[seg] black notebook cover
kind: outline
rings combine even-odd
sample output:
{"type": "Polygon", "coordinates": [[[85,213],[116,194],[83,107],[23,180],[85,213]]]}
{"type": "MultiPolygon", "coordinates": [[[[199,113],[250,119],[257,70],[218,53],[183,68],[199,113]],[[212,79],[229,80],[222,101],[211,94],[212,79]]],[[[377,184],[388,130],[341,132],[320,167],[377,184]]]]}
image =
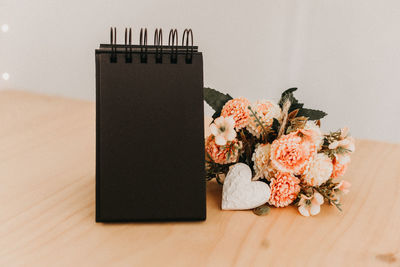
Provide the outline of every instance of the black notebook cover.
{"type": "Polygon", "coordinates": [[[170,220],[205,220],[206,214],[204,160],[203,72],[202,53],[193,51],[191,63],[187,63],[187,53],[179,50],[176,63],[171,63],[171,56],[165,47],[161,63],[156,63],[154,51],[150,49],[146,52],[147,62],[143,64],[139,52],[133,52],[131,64],[126,62],[126,56],[123,47],[116,52],[116,62],[111,62],[109,49],[105,45],[96,51],[96,222],[108,222],[170,220]]]}

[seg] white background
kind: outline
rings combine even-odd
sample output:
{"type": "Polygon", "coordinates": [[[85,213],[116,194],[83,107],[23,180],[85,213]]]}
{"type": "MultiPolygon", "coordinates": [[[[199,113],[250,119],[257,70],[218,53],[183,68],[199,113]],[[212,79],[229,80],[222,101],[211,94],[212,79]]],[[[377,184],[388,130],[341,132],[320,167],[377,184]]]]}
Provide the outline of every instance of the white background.
{"type": "Polygon", "coordinates": [[[269,0],[265,1],[203,0],[132,1],[78,0],[59,1],[41,0],[0,0],[0,25],[9,24],[9,30],[6,34],[0,31],[0,73],[8,72],[11,76],[8,81],[0,79],[0,89],[18,89],[92,100],[95,95],[95,81],[94,50],[99,43],[109,42],[109,26],[116,26],[119,30],[119,41],[122,42],[123,27],[134,26],[134,41],[138,41],[138,29],[145,26],[149,29],[151,40],[154,28],[163,27],[165,36],[171,27],[176,27],[180,34],[187,27],[194,29],[195,42],[204,54],[205,85],[230,93],[234,97],[245,96],[252,100],[263,98],[277,100],[282,90],[291,87],[299,87],[298,97],[309,107],[322,109],[329,114],[323,122],[323,128],[333,130],[343,126],[349,126],[356,137],[382,140],[392,142],[400,142],[400,113],[399,109],[400,91],[400,1],[396,0],[269,0]]]}

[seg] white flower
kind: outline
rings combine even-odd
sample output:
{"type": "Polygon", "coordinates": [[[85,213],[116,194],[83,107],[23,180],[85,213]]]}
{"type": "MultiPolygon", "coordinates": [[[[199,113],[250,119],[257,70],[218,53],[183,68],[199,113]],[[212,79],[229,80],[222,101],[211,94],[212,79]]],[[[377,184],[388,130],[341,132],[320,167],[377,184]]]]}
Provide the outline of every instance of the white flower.
{"type": "Polygon", "coordinates": [[[252,154],[252,159],[254,163],[254,169],[256,173],[256,177],[261,178],[268,178],[268,174],[270,169],[269,167],[270,159],[270,153],[271,145],[269,144],[259,144],[254,151],[253,156],[252,154]]]}
{"type": "Polygon", "coordinates": [[[347,127],[340,129],[340,135],[339,140],[333,142],[329,144],[329,149],[333,150],[339,147],[349,150],[349,152],[354,152],[355,150],[355,142],[353,137],[349,136],[349,130],[347,127]]]}
{"type": "Polygon", "coordinates": [[[281,116],[281,111],[280,106],[271,101],[265,100],[259,100],[251,106],[252,111],[256,114],[256,118],[252,113],[251,115],[246,128],[251,134],[259,138],[263,132],[263,128],[267,130],[267,129],[271,127],[273,123],[273,119],[275,118],[279,120],[281,116]],[[262,126],[258,123],[261,122],[262,126]]]}
{"type": "Polygon", "coordinates": [[[234,128],[235,124],[233,117],[223,117],[221,116],[214,120],[214,123],[211,124],[210,127],[211,134],[215,136],[215,143],[220,146],[227,145],[225,144],[229,141],[233,141],[234,140],[236,136],[236,132],[234,128]]]}
{"type": "Polygon", "coordinates": [[[317,150],[320,150],[322,146],[324,140],[324,136],[319,126],[313,121],[307,121],[304,128],[306,130],[308,130],[312,132],[311,140],[312,138],[312,140],[315,144],[317,148],[317,150]]]}
{"type": "Polygon", "coordinates": [[[337,148],[340,147],[344,148],[350,151],[350,152],[354,152],[355,151],[355,147],[354,140],[352,137],[348,137],[342,140],[336,141],[335,141],[330,144],[329,145],[329,149],[331,149],[332,150],[337,148]]]}
{"type": "Polygon", "coordinates": [[[345,127],[341,129],[340,132],[341,132],[340,137],[342,139],[344,139],[348,136],[349,132],[349,128],[347,127],[345,127]]]}
{"type": "Polygon", "coordinates": [[[306,196],[302,194],[300,198],[300,200],[298,204],[298,210],[300,214],[307,217],[311,215],[313,216],[318,214],[320,211],[320,206],[324,203],[324,199],[322,195],[318,192],[314,192],[313,196],[309,197],[306,196]]]}
{"type": "Polygon", "coordinates": [[[325,182],[331,177],[333,169],[333,165],[331,160],[326,154],[322,153],[318,153],[314,158],[309,167],[309,168],[306,173],[302,177],[307,184],[313,186],[319,186],[325,182]]]}

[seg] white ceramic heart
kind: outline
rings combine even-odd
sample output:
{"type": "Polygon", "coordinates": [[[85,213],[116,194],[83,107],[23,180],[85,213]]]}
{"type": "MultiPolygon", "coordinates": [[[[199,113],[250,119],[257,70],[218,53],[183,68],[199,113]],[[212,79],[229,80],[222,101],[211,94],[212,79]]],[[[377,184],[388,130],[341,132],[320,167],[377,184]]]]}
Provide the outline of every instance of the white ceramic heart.
{"type": "Polygon", "coordinates": [[[251,170],[249,166],[243,163],[237,163],[231,167],[224,181],[222,196],[222,210],[243,210],[255,208],[264,204],[269,200],[270,194],[270,190],[269,186],[265,183],[260,181],[251,181],[252,175],[251,170]]]}

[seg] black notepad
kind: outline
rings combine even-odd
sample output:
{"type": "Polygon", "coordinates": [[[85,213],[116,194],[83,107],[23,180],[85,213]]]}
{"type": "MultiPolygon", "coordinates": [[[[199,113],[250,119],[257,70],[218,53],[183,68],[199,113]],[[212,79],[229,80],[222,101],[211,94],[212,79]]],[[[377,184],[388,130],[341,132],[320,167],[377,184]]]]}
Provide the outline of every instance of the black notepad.
{"type": "Polygon", "coordinates": [[[204,220],[206,216],[204,161],[203,69],[202,54],[189,40],[192,35],[191,31],[186,31],[181,46],[177,44],[177,31],[171,31],[168,45],[162,45],[162,32],[157,30],[154,45],[147,45],[147,30],[141,32],[140,45],[132,45],[130,30],[125,30],[125,44],[117,45],[115,27],[111,35],[111,44],[101,46],[96,51],[96,221],[103,222],[170,220],[204,220]]]}

